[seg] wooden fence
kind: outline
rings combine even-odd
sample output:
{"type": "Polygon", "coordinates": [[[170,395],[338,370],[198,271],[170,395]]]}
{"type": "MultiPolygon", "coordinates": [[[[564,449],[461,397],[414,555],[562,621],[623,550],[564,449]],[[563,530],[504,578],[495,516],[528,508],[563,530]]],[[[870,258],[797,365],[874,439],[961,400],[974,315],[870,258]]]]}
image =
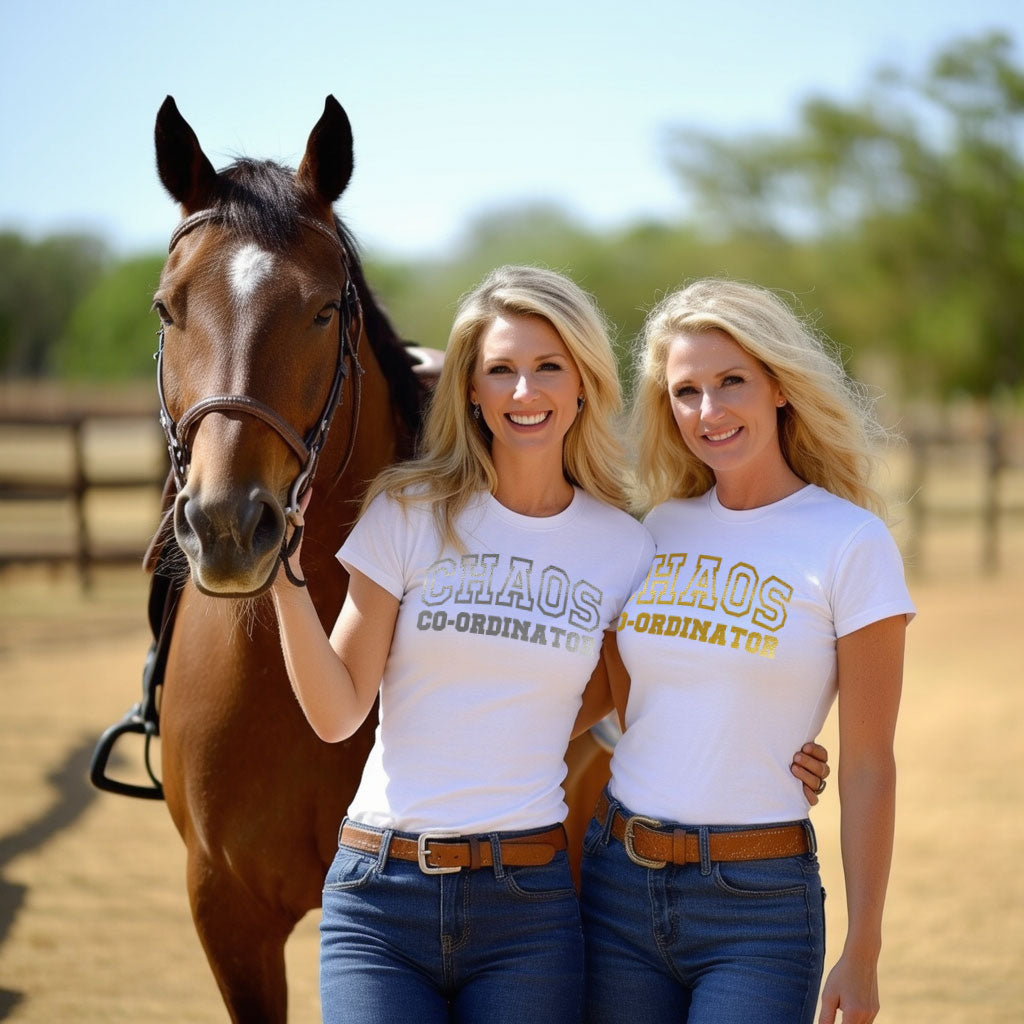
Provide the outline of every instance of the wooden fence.
{"type": "Polygon", "coordinates": [[[0,411],[0,568],[18,564],[73,565],[83,588],[90,587],[95,565],[141,562],[148,533],[155,528],[161,490],[167,471],[167,460],[153,411],[140,408],[57,411],[20,409],[15,412],[0,411]],[[132,502],[135,522],[107,521],[105,531],[98,527],[110,517],[96,510],[97,503],[120,509],[129,491],[145,497],[132,502]],[[89,445],[89,435],[98,433],[119,441],[114,451],[89,451],[104,447],[102,440],[89,445]]]}
{"type": "MultiPolygon", "coordinates": [[[[1005,563],[1010,541],[1021,537],[1024,524],[1024,424],[1018,416],[984,407],[940,410],[928,420],[907,427],[907,461],[898,496],[907,509],[907,533],[920,558],[910,569],[921,571],[931,568],[920,557],[929,539],[957,526],[975,531],[976,567],[986,574],[996,573],[1005,563]]],[[[930,559],[934,563],[941,556],[933,553],[930,559]]]]}
{"type": "MultiPolygon", "coordinates": [[[[167,474],[167,459],[154,409],[137,402],[130,408],[103,407],[62,411],[20,408],[15,412],[0,410],[0,569],[23,562],[73,566],[84,589],[90,587],[94,566],[140,561],[158,517],[160,491],[167,474]],[[120,528],[116,521],[127,505],[133,506],[135,519],[130,527],[120,528]],[[105,433],[106,441],[92,437],[96,432],[105,433]]],[[[975,567],[987,573],[999,570],[1007,538],[1020,536],[1019,527],[1024,524],[1024,427],[1019,418],[974,415],[964,418],[943,410],[941,417],[906,429],[909,443],[898,459],[890,494],[905,505],[901,542],[910,553],[908,573],[927,571],[941,556],[928,552],[928,539],[955,523],[976,532],[973,543],[975,567]]]]}

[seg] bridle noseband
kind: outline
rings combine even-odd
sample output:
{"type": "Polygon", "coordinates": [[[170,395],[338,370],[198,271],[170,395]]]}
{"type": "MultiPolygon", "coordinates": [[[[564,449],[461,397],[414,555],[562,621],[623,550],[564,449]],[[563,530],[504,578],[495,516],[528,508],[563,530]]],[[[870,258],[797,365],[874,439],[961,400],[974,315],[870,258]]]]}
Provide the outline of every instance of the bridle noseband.
{"type": "MultiPolygon", "coordinates": [[[[362,313],[357,291],[353,283],[349,255],[339,234],[322,222],[306,216],[298,216],[299,223],[329,239],[338,249],[347,274],[339,315],[339,343],[333,381],[323,409],[313,427],[303,437],[275,410],[259,400],[245,394],[213,394],[197,401],[175,422],[166,404],[163,377],[164,327],[160,328],[157,354],[157,388],[160,405],[160,423],[166,439],[175,486],[179,492],[186,484],[191,458],[188,440],[190,432],[209,412],[239,412],[253,417],[270,426],[298,457],[300,469],[291,486],[284,514],[293,527],[292,536],[283,540],[280,555],[288,579],[297,586],[305,586],[305,580],[295,577],[287,560],[296,549],[302,536],[303,522],[300,511],[301,501],[311,483],[335,413],[341,402],[344,384],[348,377],[348,358],[354,367],[352,418],[347,450],[335,478],[335,484],[347,467],[353,451],[360,406],[362,369],[358,360],[358,346],[362,331],[362,313]],[[352,337],[353,324],[356,329],[354,343],[352,337]]],[[[212,209],[195,212],[182,220],[171,235],[167,251],[171,253],[181,237],[202,224],[225,220],[223,213],[212,209]]]]}

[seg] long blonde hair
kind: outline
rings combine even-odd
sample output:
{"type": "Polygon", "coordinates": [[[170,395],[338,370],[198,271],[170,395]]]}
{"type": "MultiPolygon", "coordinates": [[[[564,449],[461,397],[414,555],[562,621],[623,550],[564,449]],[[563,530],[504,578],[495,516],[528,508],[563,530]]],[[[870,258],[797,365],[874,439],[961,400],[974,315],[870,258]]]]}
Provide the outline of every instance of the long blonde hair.
{"type": "Polygon", "coordinates": [[[636,386],[629,431],[635,454],[634,476],[630,485],[630,505],[641,514],[667,499],[692,497],[705,493],[715,484],[713,473],[682,441],[672,415],[666,370],[669,346],[679,333],[719,329],[760,362],[780,386],[788,402],[778,411],[780,444],[784,458],[797,476],[886,518],[886,501],[872,484],[879,445],[889,434],[877,421],[863,387],[849,378],[834,347],[770,290],[752,284],[709,277],[694,282],[663,299],[647,316],[635,362],[636,386]]]}
{"type": "Polygon", "coordinates": [[[371,484],[362,508],[383,491],[403,503],[431,503],[439,532],[449,544],[460,544],[453,524],[473,495],[483,490],[494,493],[498,480],[490,452],[490,439],[485,427],[470,414],[469,388],[483,334],[499,316],[534,316],[545,320],[558,333],[580,373],[585,400],[563,443],[563,471],[568,481],[601,500],[622,508],[625,504],[625,456],[616,427],[622,404],[621,389],[605,319],[592,299],[568,278],[547,269],[525,266],[504,266],[495,270],[461,300],[449,337],[442,370],[425,419],[421,451],[417,458],[386,469],[371,484]]]}

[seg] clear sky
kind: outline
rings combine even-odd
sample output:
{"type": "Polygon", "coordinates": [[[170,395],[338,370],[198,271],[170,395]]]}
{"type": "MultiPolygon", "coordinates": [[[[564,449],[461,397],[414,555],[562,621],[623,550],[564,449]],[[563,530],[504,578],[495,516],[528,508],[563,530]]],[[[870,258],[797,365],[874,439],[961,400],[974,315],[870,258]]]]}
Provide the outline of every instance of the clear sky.
{"type": "Polygon", "coordinates": [[[244,3],[193,0],[0,0],[0,226],[38,235],[67,229],[98,231],[123,254],[162,247],[178,214],[154,173],[153,119],[165,95],[172,94],[217,168],[239,155],[274,158],[295,166],[329,92],[345,106],[354,127],[357,173],[338,208],[367,249],[397,255],[441,253],[481,211],[532,199],[553,200],[591,226],[606,228],[646,215],[669,219],[685,213],[682,197],[666,168],[665,129],[680,124],[732,133],[781,130],[794,125],[800,101],[815,93],[846,101],[861,96],[871,71],[884,61],[920,72],[939,47],[958,37],[1000,28],[1012,36],[1019,61],[1024,37],[1024,0],[589,0],[585,2],[456,0],[248,0],[244,3]]]}

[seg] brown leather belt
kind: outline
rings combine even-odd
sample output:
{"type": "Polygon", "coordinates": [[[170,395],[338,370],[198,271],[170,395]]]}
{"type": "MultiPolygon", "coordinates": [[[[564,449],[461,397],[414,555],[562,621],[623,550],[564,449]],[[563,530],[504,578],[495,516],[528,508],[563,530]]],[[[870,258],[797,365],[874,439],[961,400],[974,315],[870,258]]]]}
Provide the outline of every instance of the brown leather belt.
{"type": "MultiPolygon", "coordinates": [[[[475,869],[492,866],[494,862],[492,845],[489,836],[464,836],[456,833],[424,832],[415,839],[392,835],[387,856],[417,863],[425,874],[443,874],[456,872],[463,868],[475,869]]],[[[549,863],[557,853],[568,848],[564,826],[559,825],[541,833],[500,838],[501,862],[509,866],[539,866],[549,863]]],[[[374,855],[379,854],[384,836],[380,832],[365,828],[354,822],[346,821],[342,827],[339,838],[339,844],[374,855]]]]}
{"type": "MultiPolygon", "coordinates": [[[[616,809],[610,834],[625,845],[628,856],[639,865],[659,869],[670,863],[679,865],[701,862],[698,832],[664,826],[657,820],[636,815],[629,817],[616,809]]],[[[800,823],[772,828],[760,828],[729,832],[711,833],[708,837],[710,861],[740,861],[781,858],[806,854],[811,849],[806,829],[800,823]]],[[[601,825],[606,824],[609,807],[607,796],[601,794],[594,814],[601,825]]]]}

